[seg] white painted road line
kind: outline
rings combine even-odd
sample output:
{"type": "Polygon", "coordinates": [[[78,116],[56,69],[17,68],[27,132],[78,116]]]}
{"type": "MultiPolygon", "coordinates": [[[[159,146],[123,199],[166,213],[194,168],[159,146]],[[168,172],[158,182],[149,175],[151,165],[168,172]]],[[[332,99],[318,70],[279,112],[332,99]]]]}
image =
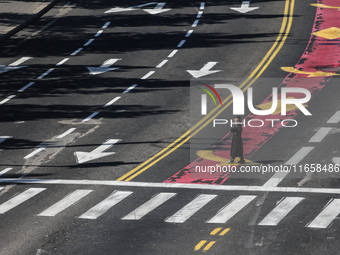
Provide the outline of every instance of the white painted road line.
{"type": "Polygon", "coordinates": [[[38,79],[42,79],[43,78],[54,70],[54,68],[51,68],[37,78],[38,79]]]}
{"type": "Polygon", "coordinates": [[[60,139],[66,136],[76,130],[76,128],[71,128],[62,134],[56,137],[59,139],[60,139]]]}
{"type": "Polygon", "coordinates": [[[278,184],[290,173],[288,172],[277,172],[262,186],[265,187],[274,187],[278,186],[278,184]]]}
{"type": "Polygon", "coordinates": [[[56,66],[60,66],[69,60],[69,58],[64,58],[63,60],[56,64],[56,66]]]}
{"type": "Polygon", "coordinates": [[[340,122],[340,111],[338,111],[326,122],[329,123],[336,124],[340,122]]]}
{"type": "Polygon", "coordinates": [[[212,200],[218,196],[216,195],[201,194],[173,215],[165,220],[165,222],[172,223],[183,223],[187,220],[199,210],[208,203],[212,200]]]}
{"type": "Polygon", "coordinates": [[[99,30],[94,36],[94,37],[98,37],[103,31],[104,30],[99,30]]]}
{"type": "Polygon", "coordinates": [[[225,223],[246,206],[257,197],[255,196],[251,196],[241,195],[235,199],[230,203],[221,209],[214,217],[207,221],[207,223],[219,223],[223,224],[225,223]]]}
{"type": "Polygon", "coordinates": [[[122,220],[138,220],[140,219],[147,214],[152,211],[156,208],[164,203],[171,198],[177,194],[178,193],[159,193],[148,201],[143,204],[139,207],[127,215],[122,218],[122,220]]]}
{"type": "Polygon", "coordinates": [[[91,39],[89,40],[83,45],[84,47],[87,46],[92,43],[95,39],[91,39]]]}
{"type": "Polygon", "coordinates": [[[9,66],[17,66],[28,60],[32,58],[33,57],[23,57],[18,60],[10,64],[9,66]]]}
{"type": "Polygon", "coordinates": [[[201,17],[203,13],[203,11],[199,11],[196,18],[198,19],[201,18],[201,17]]]}
{"type": "Polygon", "coordinates": [[[111,22],[106,22],[102,28],[105,29],[109,26],[111,22]]]}
{"type": "Polygon", "coordinates": [[[79,52],[83,50],[83,48],[80,48],[78,49],[71,54],[69,55],[73,56],[77,55],[79,52]]]}
{"type": "Polygon", "coordinates": [[[1,176],[13,169],[14,168],[7,168],[5,169],[1,171],[0,172],[0,176],[1,176]]]}
{"type": "Polygon", "coordinates": [[[116,97],[110,101],[106,104],[103,106],[106,107],[110,106],[121,98],[121,96],[118,96],[116,97]]]}
{"type": "Polygon", "coordinates": [[[308,228],[327,228],[332,222],[332,221],[336,219],[340,212],[340,199],[335,199],[325,207],[323,210],[312,222],[307,225],[308,228]]]}
{"type": "Polygon", "coordinates": [[[137,84],[135,84],[131,86],[124,91],[122,92],[124,93],[128,93],[129,92],[137,86],[137,84]]]}
{"type": "Polygon", "coordinates": [[[195,30],[189,30],[185,36],[185,37],[189,37],[193,32],[195,30]]]}
{"type": "Polygon", "coordinates": [[[295,165],[299,163],[304,157],[308,155],[308,153],[314,149],[314,147],[302,147],[296,154],[285,163],[285,165],[295,165]]]}
{"type": "Polygon", "coordinates": [[[253,186],[231,185],[207,185],[195,184],[173,183],[138,182],[115,181],[95,180],[78,180],[56,179],[38,179],[7,178],[3,179],[0,179],[0,183],[21,184],[25,184],[64,185],[88,185],[109,186],[132,187],[150,188],[181,189],[189,189],[206,190],[229,191],[235,191],[258,192],[277,192],[300,193],[305,193],[336,194],[340,194],[340,189],[332,188],[312,188],[290,187],[253,186]]]}
{"type": "Polygon", "coordinates": [[[0,105],[2,105],[9,101],[15,97],[15,95],[12,95],[8,97],[0,102],[0,105]]]}
{"type": "Polygon", "coordinates": [[[88,121],[94,117],[98,114],[99,114],[99,112],[95,112],[93,113],[83,120],[81,122],[83,123],[88,121]]]}
{"type": "Polygon", "coordinates": [[[46,189],[44,188],[29,188],[29,189],[21,193],[2,204],[0,206],[0,214],[3,214],[12,209],[31,198],[43,191],[46,189]]]}
{"type": "Polygon", "coordinates": [[[0,136],[0,143],[1,143],[8,139],[12,138],[12,136],[0,136]]]}
{"type": "Polygon", "coordinates": [[[28,159],[32,157],[38,153],[46,149],[46,147],[41,147],[37,149],[31,153],[24,157],[24,159],[28,159]]]}
{"type": "Polygon", "coordinates": [[[156,66],[156,68],[160,68],[164,66],[168,61],[167,58],[165,61],[164,59],[161,63],[156,66]]]}
{"type": "Polygon", "coordinates": [[[178,51],[179,50],[173,50],[168,56],[168,58],[170,58],[174,56],[178,51]]]}
{"type": "Polygon", "coordinates": [[[310,142],[321,142],[327,135],[332,129],[333,128],[325,127],[321,127],[318,131],[309,141],[310,142]]]}
{"type": "Polygon", "coordinates": [[[61,200],[45,210],[41,213],[37,215],[40,216],[54,216],[66,209],[77,202],[81,199],[93,191],[91,190],[76,190],[61,200]]]}
{"type": "Polygon", "coordinates": [[[143,80],[144,80],[148,78],[155,73],[155,71],[151,71],[149,72],[140,79],[143,80]]]}
{"type": "Polygon", "coordinates": [[[18,91],[18,92],[22,92],[34,84],[35,84],[35,82],[31,82],[29,83],[25,86],[23,87],[19,90],[18,91]]]}
{"type": "Polygon", "coordinates": [[[200,8],[202,11],[205,7],[205,2],[202,2],[200,6],[200,8]]]}
{"type": "Polygon", "coordinates": [[[177,48],[179,48],[183,46],[186,41],[187,40],[182,40],[177,46],[177,48]]]}
{"type": "Polygon", "coordinates": [[[115,205],[124,199],[132,194],[134,192],[128,191],[115,191],[115,192],[111,194],[111,195],[101,202],[80,216],[79,217],[79,218],[86,219],[96,219],[106,212],[115,205]]]}
{"type": "Polygon", "coordinates": [[[276,226],[291,210],[303,200],[306,198],[300,197],[287,197],[273,209],[258,225],[269,226],[276,226]]]}
{"type": "Polygon", "coordinates": [[[199,21],[197,18],[197,21],[196,19],[192,25],[192,27],[196,27],[199,21]]]}

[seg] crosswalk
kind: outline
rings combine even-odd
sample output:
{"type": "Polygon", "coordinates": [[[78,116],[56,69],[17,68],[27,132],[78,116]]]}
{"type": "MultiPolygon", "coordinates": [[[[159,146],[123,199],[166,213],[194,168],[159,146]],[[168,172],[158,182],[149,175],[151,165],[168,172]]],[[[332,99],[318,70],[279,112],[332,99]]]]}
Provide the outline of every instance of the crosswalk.
{"type": "MultiPolygon", "coordinates": [[[[204,219],[205,223],[214,224],[224,224],[228,222],[239,213],[256,201],[257,195],[240,195],[231,199],[230,202],[220,208],[216,208],[213,215],[204,219]]],[[[137,204],[135,209],[126,215],[119,218],[123,221],[132,221],[141,220],[147,215],[156,209],[169,201],[177,203],[176,197],[178,194],[174,192],[159,192],[150,197],[146,197],[145,200],[137,204]]],[[[304,197],[284,197],[256,224],[260,226],[278,226],[282,220],[294,210],[298,206],[305,207],[306,203],[301,203],[307,199],[304,197]]],[[[164,219],[164,222],[171,223],[184,223],[214,200],[218,199],[220,195],[214,194],[199,194],[176,212],[164,219]]],[[[137,191],[114,190],[115,191],[95,205],[87,209],[84,213],[77,217],[80,219],[96,220],[116,205],[122,202],[128,203],[129,197],[137,191]]],[[[90,189],[77,189],[67,195],[48,207],[34,217],[53,217],[71,207],[94,191],[90,189]]],[[[328,228],[337,218],[340,212],[340,199],[331,199],[320,211],[318,214],[311,216],[306,227],[322,229],[328,228]]],[[[0,215],[7,214],[13,209],[30,200],[35,199],[34,204],[36,208],[40,196],[48,189],[44,188],[29,188],[17,194],[1,204],[0,205],[0,215]]],[[[211,206],[208,211],[212,211],[211,206]]],[[[0,190],[4,188],[0,187],[0,190]]]]}

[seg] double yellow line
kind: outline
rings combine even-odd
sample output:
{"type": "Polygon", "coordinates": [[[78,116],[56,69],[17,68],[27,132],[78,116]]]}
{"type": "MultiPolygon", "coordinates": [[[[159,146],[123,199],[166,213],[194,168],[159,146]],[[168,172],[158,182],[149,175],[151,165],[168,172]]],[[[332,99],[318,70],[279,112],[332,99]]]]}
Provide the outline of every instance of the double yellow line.
{"type": "MultiPolygon", "coordinates": [[[[219,105],[215,108],[190,129],[182,135],[172,143],[152,157],[116,180],[121,181],[129,181],[142,173],[162,159],[164,158],[177,149],[185,143],[192,137],[194,136],[200,131],[227,108],[233,102],[231,95],[223,101],[223,106],[219,105]]],[[[295,0],[286,0],[285,5],[284,14],[280,31],[274,43],[262,60],[254,70],[245,81],[241,84],[239,88],[244,92],[248,88],[259,78],[278,53],[284,44],[287,38],[291,28],[293,19],[294,8],[295,0]]]]}

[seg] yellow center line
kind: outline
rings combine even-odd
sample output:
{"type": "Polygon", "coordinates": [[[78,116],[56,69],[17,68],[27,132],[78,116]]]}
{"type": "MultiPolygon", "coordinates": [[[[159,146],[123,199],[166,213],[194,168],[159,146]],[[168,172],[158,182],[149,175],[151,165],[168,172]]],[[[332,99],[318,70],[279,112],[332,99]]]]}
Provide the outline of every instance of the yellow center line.
{"type": "Polygon", "coordinates": [[[200,250],[203,245],[208,241],[206,240],[202,240],[194,247],[194,251],[196,251],[200,250]]]}
{"type": "Polygon", "coordinates": [[[210,234],[210,235],[214,235],[218,233],[222,228],[215,228],[210,234]]]}
{"type": "Polygon", "coordinates": [[[205,252],[209,250],[216,242],[217,241],[210,241],[212,242],[208,242],[210,243],[208,244],[204,247],[203,252],[205,252]]]}
{"type": "MultiPolygon", "coordinates": [[[[188,141],[192,137],[200,131],[229,106],[233,101],[231,100],[232,96],[230,95],[223,101],[223,105],[222,110],[220,105],[214,108],[208,115],[203,118],[197,123],[189,130],[187,131],[172,143],[152,157],[116,180],[121,181],[129,181],[134,178],[171,153],[188,141]],[[218,112],[211,118],[210,118],[217,110],[218,112]],[[201,125],[204,121],[205,123],[201,125]]],[[[256,68],[244,82],[240,86],[243,92],[248,88],[259,78],[275,57],[278,53],[284,44],[287,38],[290,31],[293,19],[294,6],[295,0],[289,1],[291,0],[286,0],[283,19],[280,31],[278,36],[275,42],[262,60],[256,68]],[[289,11],[289,19],[287,17],[289,11]],[[265,60],[267,62],[264,66],[265,60]],[[258,74],[255,76],[256,72],[258,74]]]]}
{"type": "Polygon", "coordinates": [[[230,231],[230,228],[227,228],[218,235],[222,236],[226,234],[226,233],[230,231]]]}

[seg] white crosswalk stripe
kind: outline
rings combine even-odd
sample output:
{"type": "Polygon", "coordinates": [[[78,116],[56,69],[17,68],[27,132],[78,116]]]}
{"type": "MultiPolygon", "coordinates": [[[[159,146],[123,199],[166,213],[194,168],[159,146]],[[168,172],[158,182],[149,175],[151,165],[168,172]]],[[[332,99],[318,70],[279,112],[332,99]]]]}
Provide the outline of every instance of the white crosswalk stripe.
{"type": "Polygon", "coordinates": [[[86,219],[96,219],[106,212],[112,207],[133,193],[134,192],[128,191],[116,191],[111,194],[111,195],[101,202],[80,216],[79,218],[86,219]]]}
{"type": "Polygon", "coordinates": [[[33,197],[41,192],[45,190],[45,188],[30,188],[12,198],[0,205],[0,214],[3,214],[33,197]]]}
{"type": "Polygon", "coordinates": [[[249,196],[241,195],[234,200],[226,206],[221,209],[214,217],[207,221],[207,223],[225,223],[241,210],[250,203],[250,202],[256,198],[256,196],[249,196]]]}
{"type": "Polygon", "coordinates": [[[209,202],[214,199],[218,195],[209,195],[201,194],[193,200],[173,215],[164,221],[171,223],[183,223],[193,215],[204,206],[209,202]]]}
{"type": "Polygon", "coordinates": [[[331,201],[322,211],[312,222],[307,225],[308,228],[327,228],[339,214],[340,212],[340,199],[335,199],[331,201]]]}
{"type": "Polygon", "coordinates": [[[38,215],[39,216],[54,216],[56,215],[67,208],[75,203],[93,191],[91,190],[76,190],[67,196],[38,215]]]}
{"type": "Polygon", "coordinates": [[[258,225],[271,226],[276,226],[291,210],[303,200],[306,198],[300,197],[287,197],[273,209],[258,225]]]}
{"type": "Polygon", "coordinates": [[[124,220],[138,220],[168,200],[177,194],[178,193],[159,193],[148,201],[121,219],[124,220]]]}
{"type": "MultiPolygon", "coordinates": [[[[204,208],[207,204],[219,196],[215,194],[199,194],[175,213],[163,220],[168,223],[184,223],[199,211],[206,212],[204,208]]],[[[131,191],[123,191],[115,190],[115,191],[92,207],[86,208],[85,212],[78,217],[81,219],[94,220],[106,213],[113,207],[124,200],[124,204],[128,202],[127,198],[134,193],[131,191]]],[[[304,208],[299,204],[307,198],[304,197],[285,197],[267,214],[263,218],[258,224],[260,226],[277,226],[295,207],[304,208]]],[[[249,205],[258,196],[252,195],[240,195],[223,207],[210,219],[205,222],[223,224],[227,222],[238,213],[249,205]]],[[[172,193],[165,192],[155,194],[152,198],[145,202],[125,216],[120,220],[139,220],[177,195],[177,193],[172,193]]],[[[311,222],[305,227],[327,229],[340,213],[340,199],[331,199],[328,203],[314,219],[304,217],[311,222]]],[[[37,215],[38,216],[46,216],[53,217],[73,205],[92,192],[94,190],[83,190],[79,189],[72,192],[37,215]]],[[[39,199],[34,197],[47,188],[30,188],[3,202],[0,206],[0,214],[4,214],[10,210],[22,204],[30,199],[39,199]]],[[[31,204],[37,207],[37,203],[28,203],[29,207],[31,204]]],[[[247,213],[252,210],[251,206],[247,213]]],[[[177,200],[170,200],[175,203],[177,200]]],[[[1,191],[5,187],[0,187],[1,191]]]]}

